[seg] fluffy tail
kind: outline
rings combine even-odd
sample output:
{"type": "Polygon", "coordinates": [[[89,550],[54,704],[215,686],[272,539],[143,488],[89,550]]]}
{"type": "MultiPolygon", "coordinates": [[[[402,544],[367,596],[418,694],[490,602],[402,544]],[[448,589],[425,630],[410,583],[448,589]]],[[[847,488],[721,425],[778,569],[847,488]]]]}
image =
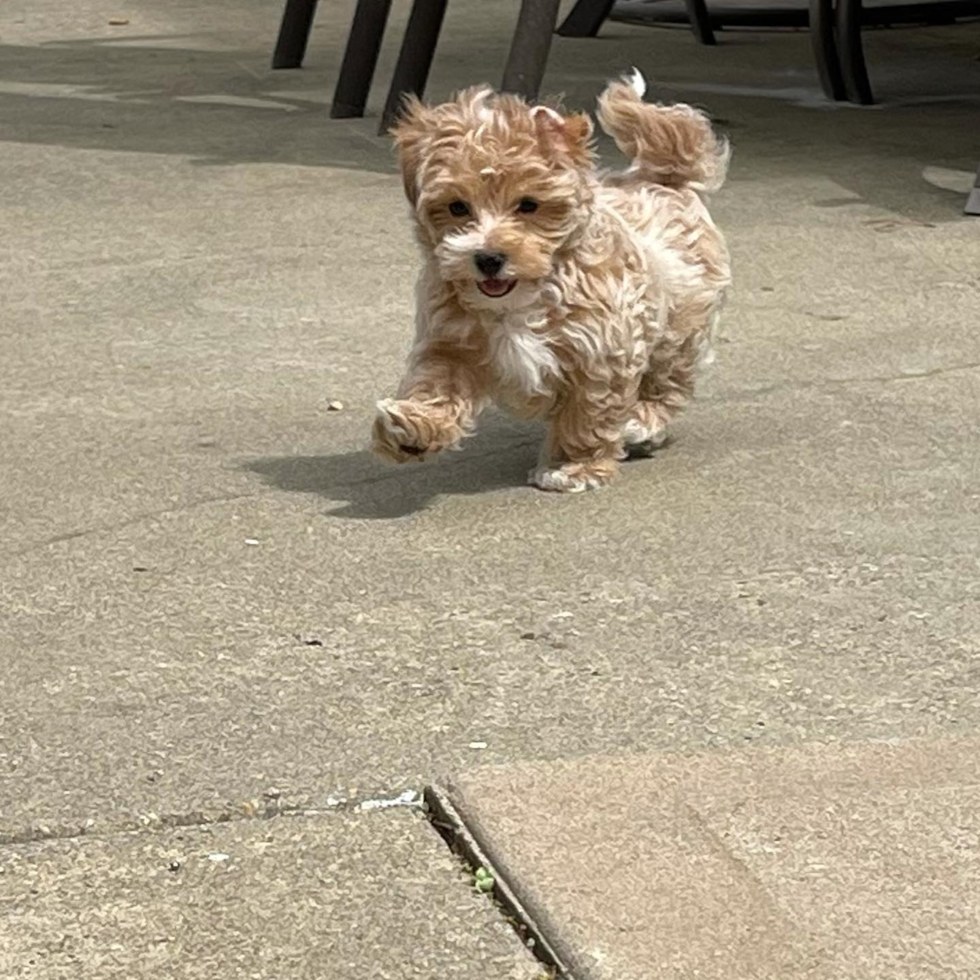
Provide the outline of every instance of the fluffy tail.
{"type": "Polygon", "coordinates": [[[730,153],[727,140],[716,136],[707,117],[691,106],[680,104],[670,106],[643,102],[647,81],[635,68],[633,74],[611,83],[599,98],[597,115],[602,129],[613,138],[621,151],[632,160],[631,174],[634,178],[671,187],[687,187],[702,192],[716,191],[724,184],[730,153]]]}

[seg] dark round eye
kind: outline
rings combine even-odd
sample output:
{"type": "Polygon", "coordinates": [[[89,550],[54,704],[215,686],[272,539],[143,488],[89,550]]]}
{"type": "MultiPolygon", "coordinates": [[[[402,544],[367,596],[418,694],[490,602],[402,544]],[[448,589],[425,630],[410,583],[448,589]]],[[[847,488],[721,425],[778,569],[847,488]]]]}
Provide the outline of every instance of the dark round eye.
{"type": "Polygon", "coordinates": [[[450,203],[448,207],[451,214],[456,217],[462,217],[470,214],[470,210],[466,203],[461,200],[455,200],[450,203]]]}
{"type": "Polygon", "coordinates": [[[534,213],[538,208],[538,202],[531,198],[527,197],[521,199],[517,207],[517,211],[521,213],[534,213]]]}

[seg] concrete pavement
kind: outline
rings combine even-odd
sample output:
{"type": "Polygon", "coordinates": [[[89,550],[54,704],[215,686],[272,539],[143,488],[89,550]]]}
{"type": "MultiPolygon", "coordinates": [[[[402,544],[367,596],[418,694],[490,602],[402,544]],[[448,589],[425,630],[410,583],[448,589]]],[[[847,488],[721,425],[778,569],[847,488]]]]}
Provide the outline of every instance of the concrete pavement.
{"type": "Polygon", "coordinates": [[[418,813],[399,812],[346,812],[180,828],[152,835],[139,832],[22,844],[4,847],[0,891],[4,930],[0,946],[0,972],[10,980],[35,977],[150,978],[298,978],[368,976],[382,978],[483,978],[489,975],[510,980],[534,980],[542,971],[492,905],[465,881],[456,862],[418,813]]]}
{"type": "Polygon", "coordinates": [[[645,754],[490,767],[452,779],[443,794],[496,873],[512,885],[531,922],[552,939],[556,957],[576,980],[658,980],[683,976],[713,980],[860,980],[884,976],[905,980],[970,980],[980,968],[980,864],[980,753],[976,738],[745,750],[704,754],[645,754]]]}
{"type": "MultiPolygon", "coordinates": [[[[331,123],[324,117],[340,46],[329,25],[343,22],[350,5],[324,6],[303,73],[266,70],[279,4],[131,3],[123,13],[107,0],[64,6],[8,0],[0,17],[0,344],[0,552],[0,839],[5,845],[268,816],[394,794],[470,765],[606,753],[947,734],[980,724],[976,602],[979,226],[960,217],[959,181],[975,167],[975,26],[868,38],[878,88],[892,103],[867,112],[821,106],[804,35],[734,35],[716,50],[699,49],[685,34],[612,25],[598,42],[557,42],[546,86],[585,106],[608,75],[637,63],[667,96],[700,100],[725,122],[737,147],[731,184],[716,204],[736,256],[736,286],[702,397],[657,459],[631,466],[615,489],[571,501],[523,487],[539,433],[495,416],[462,454],[428,467],[389,471],[363,452],[374,402],[394,387],[411,330],[414,248],[389,150],[371,120],[331,123]]],[[[511,3],[452,4],[431,92],[498,75],[509,36],[511,3]]]]}

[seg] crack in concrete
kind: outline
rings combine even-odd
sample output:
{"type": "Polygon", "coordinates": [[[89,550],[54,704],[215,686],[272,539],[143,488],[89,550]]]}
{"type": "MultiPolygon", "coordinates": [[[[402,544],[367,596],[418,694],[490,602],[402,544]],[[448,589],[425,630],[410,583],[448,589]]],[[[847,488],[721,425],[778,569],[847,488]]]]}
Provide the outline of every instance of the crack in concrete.
{"type": "Polygon", "coordinates": [[[116,523],[96,526],[58,534],[18,550],[2,553],[5,558],[16,558],[42,550],[55,544],[101,533],[109,533],[167,516],[184,513],[214,503],[222,503],[259,496],[266,491],[260,490],[255,492],[208,497],[182,505],[139,514],[116,523]]]}
{"type": "Polygon", "coordinates": [[[980,369],[980,361],[957,365],[947,365],[919,372],[891,375],[848,378],[826,378],[812,381],[780,382],[754,389],[744,389],[731,395],[718,398],[713,400],[720,402],[745,400],[752,397],[768,395],[773,393],[812,390],[829,390],[865,384],[887,384],[919,381],[945,375],[971,371],[980,369]]]}
{"type": "Polygon", "coordinates": [[[108,820],[103,825],[90,818],[81,823],[73,823],[51,826],[41,823],[16,831],[0,831],[0,848],[52,841],[103,838],[141,831],[156,832],[294,817],[313,817],[339,813],[363,813],[396,809],[422,809],[424,800],[418,790],[408,789],[396,795],[384,794],[334,798],[328,796],[322,804],[302,803],[292,804],[281,800],[252,801],[208,812],[204,810],[190,810],[183,813],[157,815],[152,813],[137,815],[127,820],[108,820]]]}

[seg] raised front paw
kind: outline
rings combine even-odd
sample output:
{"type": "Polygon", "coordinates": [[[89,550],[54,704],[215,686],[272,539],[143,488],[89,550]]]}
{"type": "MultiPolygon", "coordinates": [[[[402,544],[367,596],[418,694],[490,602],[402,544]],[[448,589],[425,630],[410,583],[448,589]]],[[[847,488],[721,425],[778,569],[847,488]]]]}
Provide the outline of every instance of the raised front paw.
{"type": "Polygon", "coordinates": [[[421,460],[444,449],[451,448],[460,442],[464,434],[455,420],[448,416],[444,408],[410,400],[387,399],[378,403],[378,411],[374,422],[372,448],[375,453],[388,461],[402,463],[413,460],[421,460]]]}
{"type": "Polygon", "coordinates": [[[571,462],[556,466],[538,466],[529,473],[528,482],[543,490],[568,493],[576,493],[604,486],[612,480],[618,471],[618,462],[609,458],[584,462],[571,462]]]}

